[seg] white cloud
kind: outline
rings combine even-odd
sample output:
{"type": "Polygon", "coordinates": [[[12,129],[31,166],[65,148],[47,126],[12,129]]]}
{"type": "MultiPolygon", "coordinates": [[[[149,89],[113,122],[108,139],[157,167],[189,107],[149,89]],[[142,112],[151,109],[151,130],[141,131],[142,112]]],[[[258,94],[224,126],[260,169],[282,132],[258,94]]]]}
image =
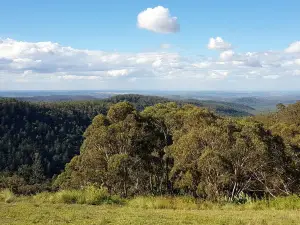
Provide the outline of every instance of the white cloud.
{"type": "Polygon", "coordinates": [[[220,59],[224,61],[228,61],[231,60],[234,55],[234,51],[230,50],[226,50],[228,51],[221,52],[220,55],[220,59]]]}
{"type": "Polygon", "coordinates": [[[210,62],[205,61],[207,62],[202,62],[191,64],[194,66],[198,68],[208,68],[210,66],[211,66],[212,63],[210,62]]]}
{"type": "MultiPolygon", "coordinates": [[[[300,61],[299,53],[288,53],[285,51],[271,52],[273,51],[257,52],[250,52],[242,53],[229,50],[221,51],[219,57],[210,57],[191,55],[186,55],[174,52],[150,52],[132,53],[110,52],[87,50],[83,50],[62,46],[56,43],[48,42],[36,42],[38,43],[19,41],[8,39],[2,39],[0,43],[0,89],[12,88],[15,82],[21,84],[29,88],[31,84],[36,84],[37,89],[46,88],[50,88],[57,89],[61,84],[63,88],[74,89],[88,87],[100,88],[100,84],[107,85],[104,87],[123,88],[125,84],[142,87],[153,88],[163,88],[158,85],[166,84],[164,87],[170,88],[169,83],[172,82],[173,88],[192,85],[196,87],[201,84],[205,87],[205,82],[227,82],[234,80],[238,80],[242,86],[245,80],[245,86],[249,80],[260,80],[260,82],[272,82],[281,77],[297,79],[295,78],[300,75],[299,70],[300,61]],[[72,86],[76,83],[79,86],[72,86]]],[[[220,49],[220,45],[216,45],[220,49]]]]}
{"type": "Polygon", "coordinates": [[[109,75],[113,77],[125,76],[129,74],[129,70],[125,69],[121,69],[119,70],[110,70],[106,73],[109,75]]]}
{"type": "Polygon", "coordinates": [[[33,67],[37,67],[41,62],[41,60],[35,60],[27,58],[15,58],[17,59],[12,59],[13,62],[9,65],[13,68],[20,69],[24,69],[33,67]]]}
{"type": "Polygon", "coordinates": [[[296,41],[296,42],[290,44],[288,48],[287,48],[284,50],[288,53],[300,53],[300,41],[296,41]]]}
{"type": "Polygon", "coordinates": [[[137,25],[139,28],[148,30],[159,33],[175,33],[179,31],[180,29],[180,25],[178,24],[177,17],[172,17],[170,13],[168,8],[165,8],[161,6],[158,6],[154,8],[148,8],[140,13],[138,14],[137,21],[137,25]]]}
{"type": "Polygon", "coordinates": [[[158,59],[152,63],[152,66],[155,67],[160,67],[162,64],[162,60],[160,59],[158,59]]]}
{"type": "Polygon", "coordinates": [[[31,74],[32,74],[32,70],[25,70],[23,73],[25,76],[31,74]]]}
{"type": "Polygon", "coordinates": [[[228,71],[214,70],[215,71],[211,71],[209,74],[209,78],[216,79],[223,79],[227,77],[229,73],[228,71]]]}
{"type": "Polygon", "coordinates": [[[245,65],[246,65],[250,67],[262,67],[261,62],[258,60],[260,59],[252,58],[251,57],[247,59],[245,63],[245,65]]]}
{"type": "Polygon", "coordinates": [[[232,45],[230,43],[226,42],[220,37],[215,37],[217,38],[211,38],[209,39],[208,48],[214,50],[221,50],[223,51],[228,50],[232,48],[232,45]]]}
{"type": "Polygon", "coordinates": [[[58,76],[59,79],[68,80],[95,80],[100,78],[96,76],[86,76],[70,75],[65,75],[61,76],[58,76]]]}

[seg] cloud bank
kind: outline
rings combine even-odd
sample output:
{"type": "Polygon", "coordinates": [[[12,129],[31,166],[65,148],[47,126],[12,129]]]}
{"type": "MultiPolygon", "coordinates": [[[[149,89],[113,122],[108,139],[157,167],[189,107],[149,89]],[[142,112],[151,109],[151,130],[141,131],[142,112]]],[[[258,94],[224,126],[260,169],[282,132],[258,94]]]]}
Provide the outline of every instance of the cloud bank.
{"type": "Polygon", "coordinates": [[[300,76],[300,52],[298,52],[298,42],[291,43],[287,48],[280,51],[250,52],[237,52],[230,49],[232,45],[216,37],[214,41],[208,40],[212,48],[221,51],[219,57],[207,57],[187,56],[183,53],[169,52],[165,50],[154,52],[133,53],[109,52],[77,49],[51,42],[29,42],[6,39],[0,40],[0,89],[25,88],[40,87],[40,89],[50,87],[54,89],[58,88],[56,84],[63,88],[74,89],[78,88],[83,89],[107,87],[116,88],[133,88],[140,87],[146,89],[156,89],[158,84],[164,84],[164,87],[176,89],[181,87],[190,88],[205,87],[207,83],[214,84],[218,81],[243,83],[248,84],[249,80],[256,80],[256,84],[264,80],[291,79],[300,76]],[[132,86],[125,86],[128,82],[132,86]]]}

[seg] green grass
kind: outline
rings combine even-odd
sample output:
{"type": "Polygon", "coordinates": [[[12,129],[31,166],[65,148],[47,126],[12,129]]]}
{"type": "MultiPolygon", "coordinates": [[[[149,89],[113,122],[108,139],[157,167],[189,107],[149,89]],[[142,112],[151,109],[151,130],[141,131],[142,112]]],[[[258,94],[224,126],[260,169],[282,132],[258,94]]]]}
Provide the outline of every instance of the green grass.
{"type": "Polygon", "coordinates": [[[89,188],[79,191],[72,190],[53,193],[42,193],[35,196],[27,197],[15,197],[10,191],[6,190],[0,192],[0,225],[53,224],[72,224],[76,225],[91,224],[97,224],[101,225],[108,224],[125,225],[129,224],[136,225],[147,225],[168,224],[172,225],[181,224],[186,224],[251,225],[300,224],[300,198],[297,196],[293,196],[278,198],[268,201],[250,201],[245,204],[221,203],[215,203],[197,200],[189,197],[137,197],[133,199],[126,200],[122,200],[116,197],[112,197],[103,189],[89,188]],[[12,197],[13,201],[5,201],[12,197]]]}
{"type": "Polygon", "coordinates": [[[111,196],[106,189],[101,189],[91,186],[81,190],[64,190],[53,193],[48,193],[46,192],[35,195],[33,198],[36,202],[45,203],[56,203],[77,204],[87,204],[91,205],[112,204],[123,204],[124,201],[119,197],[117,196],[111,196]]]}
{"type": "Polygon", "coordinates": [[[245,224],[249,225],[286,224],[299,224],[300,218],[300,211],[296,210],[233,210],[232,209],[226,210],[219,209],[205,210],[183,210],[161,209],[148,209],[136,208],[125,206],[121,206],[103,205],[99,206],[72,204],[45,204],[47,203],[38,204],[30,202],[18,202],[9,204],[5,203],[0,203],[0,225],[51,224],[72,224],[76,225],[91,224],[106,224],[123,225],[130,224],[135,225],[139,224],[144,225],[168,224],[172,225],[181,224],[217,224],[221,225],[232,224],[241,225],[245,224]]]}

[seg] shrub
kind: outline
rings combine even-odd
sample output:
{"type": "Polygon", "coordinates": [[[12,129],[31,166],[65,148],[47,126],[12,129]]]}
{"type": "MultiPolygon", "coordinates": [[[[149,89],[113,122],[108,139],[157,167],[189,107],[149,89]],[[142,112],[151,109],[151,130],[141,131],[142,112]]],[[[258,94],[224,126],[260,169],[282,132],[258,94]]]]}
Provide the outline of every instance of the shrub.
{"type": "Polygon", "coordinates": [[[8,189],[5,189],[1,191],[0,194],[0,200],[5,202],[6,203],[10,203],[15,201],[16,197],[12,191],[8,189]]]}
{"type": "Polygon", "coordinates": [[[265,199],[253,202],[245,205],[246,208],[259,209],[271,208],[274,209],[278,210],[289,209],[300,209],[300,197],[296,195],[289,195],[291,196],[273,198],[269,200],[267,199],[265,199]]]}
{"type": "Polygon", "coordinates": [[[144,197],[146,196],[142,197],[138,197],[131,199],[127,204],[131,207],[137,208],[154,209],[197,209],[201,208],[201,206],[197,201],[195,198],[189,197],[167,197],[169,196],[163,197],[154,197],[150,196],[144,197]]]}
{"type": "Polygon", "coordinates": [[[111,196],[106,189],[102,188],[97,188],[93,186],[90,186],[80,190],[63,190],[53,193],[46,193],[48,192],[38,194],[34,196],[35,200],[43,202],[59,203],[72,204],[88,204],[92,205],[111,204],[121,204],[124,202],[117,196],[111,196]]]}

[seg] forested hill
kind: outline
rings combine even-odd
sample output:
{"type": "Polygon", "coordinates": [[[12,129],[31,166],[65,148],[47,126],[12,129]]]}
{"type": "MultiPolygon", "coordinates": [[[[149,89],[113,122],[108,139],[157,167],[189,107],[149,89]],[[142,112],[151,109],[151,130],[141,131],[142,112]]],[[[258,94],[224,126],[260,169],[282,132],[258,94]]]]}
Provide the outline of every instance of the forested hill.
{"type": "MultiPolygon", "coordinates": [[[[136,95],[121,95],[102,100],[80,101],[52,102],[30,102],[13,99],[0,99],[0,172],[12,173],[17,175],[24,183],[33,184],[38,183],[51,178],[62,171],[66,163],[70,161],[78,153],[83,140],[82,136],[87,127],[91,124],[93,118],[99,114],[106,114],[110,106],[115,103],[126,101],[132,103],[140,112],[146,107],[161,103],[171,102],[171,100],[160,97],[136,95]]],[[[224,115],[250,115],[247,112],[227,105],[219,105],[192,100],[190,101],[177,101],[177,104],[182,105],[188,103],[200,106],[207,106],[219,113],[224,115]]],[[[0,187],[1,185],[1,173],[0,175],[0,187]]]]}
{"type": "Polygon", "coordinates": [[[25,179],[24,182],[31,184],[37,183],[42,181],[46,178],[51,178],[54,174],[58,174],[64,167],[65,163],[69,162],[72,157],[79,152],[79,149],[83,139],[82,135],[94,116],[101,113],[106,113],[106,107],[104,103],[81,102],[75,103],[39,103],[39,104],[20,101],[13,99],[2,99],[0,102],[0,170],[7,172],[15,172],[19,176],[25,179]]]}
{"type": "MultiPolygon", "coordinates": [[[[123,95],[121,96],[115,96],[109,99],[86,101],[50,102],[29,102],[12,99],[0,99],[0,188],[7,187],[16,187],[20,193],[29,193],[36,192],[38,188],[42,188],[40,184],[45,184],[45,181],[50,180],[55,176],[61,173],[65,166],[74,156],[79,154],[83,141],[83,134],[91,123],[94,117],[99,114],[107,115],[109,108],[116,103],[126,101],[131,103],[139,111],[143,111],[142,115],[147,117],[150,109],[146,107],[161,103],[166,103],[171,100],[160,97],[133,95],[123,95]]],[[[282,137],[288,147],[293,145],[295,150],[299,149],[299,112],[299,103],[287,107],[279,105],[280,111],[276,113],[259,117],[253,117],[254,120],[258,120],[265,124],[265,127],[271,130],[276,134],[282,137]]],[[[179,107],[185,103],[189,103],[198,106],[206,106],[207,102],[202,102],[194,100],[180,101],[178,99],[177,104],[179,107]]],[[[212,119],[218,121],[218,118],[222,118],[226,121],[231,119],[217,116],[213,113],[200,113],[201,109],[199,112],[200,120],[207,115],[212,119]]],[[[174,127],[181,123],[171,122],[178,117],[172,119],[173,113],[164,119],[174,127]]],[[[214,106],[216,111],[221,110],[223,106],[228,112],[232,109],[235,113],[237,110],[220,105],[214,106]]],[[[157,112],[159,116],[164,116],[166,112],[164,108],[157,107],[157,112]]],[[[187,125],[195,123],[193,118],[187,125]]],[[[170,140],[170,144],[172,136],[168,136],[166,140],[170,140]]],[[[159,118],[154,117],[154,122],[159,118]]],[[[158,126],[162,122],[158,120],[158,126]]],[[[186,106],[187,110],[191,106],[186,106]]],[[[156,122],[153,126],[157,126],[156,122]]],[[[249,131],[245,130],[245,134],[249,131]]],[[[189,141],[183,143],[189,143],[189,141]]]]}
{"type": "Polygon", "coordinates": [[[277,104],[278,111],[273,113],[257,115],[254,119],[264,124],[266,128],[270,129],[273,133],[280,136],[288,143],[296,148],[300,151],[300,100],[297,103],[286,106],[282,104],[277,104]]]}
{"type": "Polygon", "coordinates": [[[210,109],[221,115],[236,116],[247,116],[251,114],[255,109],[250,106],[244,104],[236,103],[221,101],[205,100],[189,99],[171,99],[164,97],[154,96],[150,96],[135,94],[125,94],[121,95],[116,95],[112,97],[103,99],[98,99],[92,96],[84,95],[58,95],[42,96],[26,97],[22,97],[16,98],[19,100],[33,102],[69,102],[76,101],[74,102],[83,101],[93,101],[93,103],[102,102],[102,101],[109,104],[112,103],[117,103],[123,101],[127,101],[131,103],[140,111],[144,109],[145,107],[154,105],[158,103],[175,102],[180,105],[185,104],[192,104],[201,107],[205,107],[210,109]]]}

